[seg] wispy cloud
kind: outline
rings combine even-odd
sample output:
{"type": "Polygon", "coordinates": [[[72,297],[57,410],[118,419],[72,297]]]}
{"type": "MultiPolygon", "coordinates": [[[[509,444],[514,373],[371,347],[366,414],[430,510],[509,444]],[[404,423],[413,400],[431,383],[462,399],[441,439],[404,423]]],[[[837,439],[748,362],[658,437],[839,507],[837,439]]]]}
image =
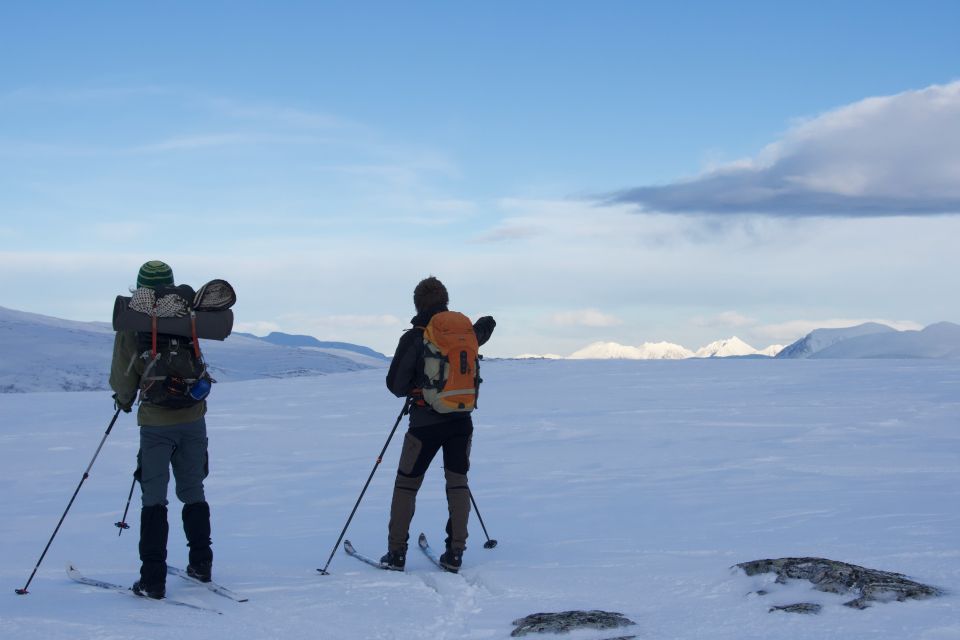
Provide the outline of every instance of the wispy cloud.
{"type": "Polygon", "coordinates": [[[494,243],[505,242],[528,239],[542,235],[544,231],[542,227],[531,225],[505,225],[491,231],[481,234],[474,239],[474,242],[483,243],[494,243]]]}
{"type": "Polygon", "coordinates": [[[204,96],[199,98],[204,104],[228,117],[241,120],[256,120],[273,125],[285,125],[292,128],[319,131],[342,130],[351,130],[355,133],[360,132],[373,133],[366,126],[356,121],[319,110],[302,109],[285,105],[256,102],[244,102],[220,96],[204,96]]]}
{"type": "Polygon", "coordinates": [[[171,88],[157,85],[78,87],[73,88],[33,86],[16,88],[0,94],[0,105],[6,104],[27,103],[31,104],[42,103],[75,104],[80,103],[96,103],[164,95],[169,95],[177,90],[171,88]]]}
{"type": "Polygon", "coordinates": [[[255,133],[196,133],[192,134],[175,135],[158,141],[124,146],[107,146],[11,141],[0,140],[0,156],[9,157],[87,158],[113,158],[129,156],[182,152],[247,144],[304,144],[311,141],[300,137],[270,135],[255,133]]]}
{"type": "Polygon", "coordinates": [[[224,134],[204,134],[175,136],[162,141],[143,145],[133,150],[140,152],[157,152],[190,150],[211,147],[216,147],[253,142],[263,142],[263,137],[237,133],[226,133],[224,134]]]}
{"type": "Polygon", "coordinates": [[[888,216],[912,216],[960,213],[960,81],[889,96],[868,98],[797,124],[780,139],[766,147],[758,156],[720,166],[695,178],[666,185],[632,188],[610,196],[607,202],[633,204],[648,212],[696,214],[731,214],[748,213],[790,217],[815,216],[867,217],[888,216]]]}

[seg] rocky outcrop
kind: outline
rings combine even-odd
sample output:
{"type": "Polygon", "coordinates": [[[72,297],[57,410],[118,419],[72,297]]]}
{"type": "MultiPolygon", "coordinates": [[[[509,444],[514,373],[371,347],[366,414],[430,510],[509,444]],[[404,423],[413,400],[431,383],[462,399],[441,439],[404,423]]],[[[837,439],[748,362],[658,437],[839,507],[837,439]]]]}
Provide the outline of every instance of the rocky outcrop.
{"type": "MultiPolygon", "coordinates": [[[[903,601],[910,599],[923,599],[941,595],[941,591],[934,587],[913,581],[898,573],[881,571],[823,558],[782,558],[757,560],[736,565],[749,576],[766,573],[776,573],[776,583],[784,584],[790,579],[810,581],[818,591],[839,594],[852,594],[857,596],[843,605],[861,610],[868,607],[873,602],[903,601]]],[[[788,610],[792,607],[803,607],[811,603],[801,603],[784,607],[775,607],[770,610],[788,610]]],[[[815,613],[808,610],[802,613],[815,613]]]]}
{"type": "MultiPolygon", "coordinates": [[[[516,627],[510,635],[514,637],[522,636],[531,633],[564,633],[576,629],[610,629],[636,625],[621,613],[592,610],[590,611],[569,611],[554,613],[537,613],[512,621],[516,627]]],[[[624,636],[629,639],[635,636],[624,636]]]]}
{"type": "Polygon", "coordinates": [[[815,603],[797,603],[790,605],[782,605],[770,607],[769,612],[781,611],[783,612],[807,614],[819,614],[822,608],[822,605],[815,603]]]}

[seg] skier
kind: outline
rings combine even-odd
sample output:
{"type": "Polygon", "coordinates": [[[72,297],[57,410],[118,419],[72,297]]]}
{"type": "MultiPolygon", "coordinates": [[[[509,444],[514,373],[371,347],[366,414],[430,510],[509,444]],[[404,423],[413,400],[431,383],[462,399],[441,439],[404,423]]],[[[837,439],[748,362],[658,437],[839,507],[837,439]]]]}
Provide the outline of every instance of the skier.
{"type": "MultiPolygon", "coordinates": [[[[380,559],[381,567],[402,572],[405,566],[409,526],[414,513],[416,496],[426,471],[437,452],[442,448],[449,516],[446,527],[446,549],[440,558],[441,566],[451,572],[459,571],[466,545],[470,498],[467,477],[473,426],[469,409],[465,411],[439,412],[425,400],[423,391],[431,383],[425,371],[425,330],[437,314],[448,311],[448,292],[440,280],[431,276],[418,283],[413,296],[416,315],[411,321],[412,326],[400,339],[386,378],[387,388],[398,397],[409,397],[411,403],[409,427],[405,437],[393,493],[388,530],[388,552],[380,559]]],[[[472,325],[477,345],[483,345],[490,337],[496,324],[492,317],[484,316],[472,325]]]]}
{"type": "MultiPolygon", "coordinates": [[[[205,499],[203,482],[208,473],[208,456],[205,418],[206,402],[203,398],[189,406],[168,407],[152,403],[140,383],[149,362],[141,356],[142,346],[135,331],[118,331],[115,338],[110,379],[116,406],[126,412],[130,412],[140,389],[140,403],[137,420],[140,430],[140,449],[138,453],[136,476],[141,485],[142,497],[139,550],[141,562],[140,577],[133,585],[133,592],[159,600],[165,596],[167,544],[169,527],[167,517],[167,491],[171,464],[174,472],[177,496],[184,505],[182,511],[183,527],[190,550],[187,574],[201,581],[211,582],[212,560],[209,506],[205,499]]],[[[162,261],[148,261],[139,269],[136,287],[156,290],[174,286],[172,269],[162,261]]]]}

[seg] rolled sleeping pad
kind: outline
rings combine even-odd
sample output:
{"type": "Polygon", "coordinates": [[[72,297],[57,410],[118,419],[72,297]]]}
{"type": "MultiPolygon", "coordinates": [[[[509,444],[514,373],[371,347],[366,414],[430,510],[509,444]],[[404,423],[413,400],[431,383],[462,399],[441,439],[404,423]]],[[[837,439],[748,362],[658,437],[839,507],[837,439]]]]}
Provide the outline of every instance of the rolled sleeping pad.
{"type": "MultiPolygon", "coordinates": [[[[231,333],[234,319],[232,309],[217,311],[196,311],[196,329],[198,338],[224,341],[231,333]]],[[[126,296],[117,296],[113,313],[113,330],[118,331],[127,331],[152,332],[152,319],[150,315],[129,309],[131,298],[126,296]]],[[[182,317],[158,317],[158,333],[192,337],[191,319],[189,315],[182,317]]]]}

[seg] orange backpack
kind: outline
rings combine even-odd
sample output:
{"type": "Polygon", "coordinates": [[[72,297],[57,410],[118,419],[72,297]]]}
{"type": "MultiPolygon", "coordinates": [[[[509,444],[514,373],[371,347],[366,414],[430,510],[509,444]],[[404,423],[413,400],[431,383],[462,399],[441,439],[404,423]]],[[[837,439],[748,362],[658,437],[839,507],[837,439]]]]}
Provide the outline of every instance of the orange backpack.
{"type": "Polygon", "coordinates": [[[480,381],[479,372],[479,345],[470,319],[462,313],[446,311],[435,314],[424,329],[423,345],[424,375],[422,390],[424,400],[438,413],[469,412],[476,408],[480,381]]]}

